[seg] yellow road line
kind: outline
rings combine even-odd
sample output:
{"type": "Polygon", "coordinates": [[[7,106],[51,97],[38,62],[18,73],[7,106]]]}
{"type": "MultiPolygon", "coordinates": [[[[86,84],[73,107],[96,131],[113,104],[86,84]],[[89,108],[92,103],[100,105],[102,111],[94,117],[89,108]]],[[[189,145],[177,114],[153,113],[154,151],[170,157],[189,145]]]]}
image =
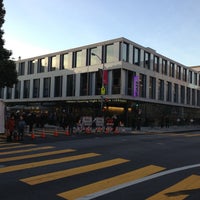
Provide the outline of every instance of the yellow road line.
{"type": "Polygon", "coordinates": [[[47,149],[51,149],[55,147],[52,146],[46,146],[42,147],[37,147],[28,149],[16,150],[5,152],[0,152],[0,155],[4,155],[13,154],[20,153],[29,152],[41,150],[47,149]]]}
{"type": "Polygon", "coordinates": [[[0,162],[5,162],[19,160],[31,158],[46,156],[59,154],[73,152],[76,150],[70,149],[63,149],[65,150],[61,150],[46,152],[40,153],[28,155],[16,156],[14,157],[0,158],[0,162]]]}
{"type": "Polygon", "coordinates": [[[138,169],[127,173],[99,181],[88,185],[65,192],[58,194],[57,195],[65,199],[72,200],[74,200],[78,198],[83,197],[87,195],[95,193],[109,188],[135,180],[139,179],[141,178],[152,174],[165,169],[165,168],[157,166],[151,165],[138,169]]]}
{"type": "Polygon", "coordinates": [[[147,199],[148,200],[173,200],[171,199],[178,200],[182,200],[186,199],[189,195],[191,193],[192,195],[192,191],[199,190],[200,188],[200,176],[196,175],[192,175],[187,178],[168,188],[154,195],[147,199]]]}
{"type": "Polygon", "coordinates": [[[112,166],[120,164],[127,162],[129,162],[129,160],[122,159],[120,158],[116,158],[118,159],[114,159],[97,163],[88,165],[65,170],[57,171],[59,172],[54,172],[36,176],[31,177],[22,179],[19,180],[30,185],[34,185],[50,181],[56,180],[61,178],[65,178],[71,176],[96,170],[112,166]]]}
{"type": "Polygon", "coordinates": [[[11,146],[7,147],[3,147],[1,148],[0,146],[0,150],[14,149],[17,148],[30,147],[37,146],[34,144],[24,144],[26,145],[22,145],[18,146],[20,145],[17,146],[13,146],[9,147],[11,146]]]}
{"type": "Polygon", "coordinates": [[[61,158],[48,160],[36,162],[29,163],[16,165],[14,166],[9,166],[0,168],[0,173],[3,173],[15,171],[22,170],[26,169],[39,167],[49,165],[60,163],[67,162],[75,160],[88,158],[98,156],[101,154],[91,153],[85,153],[87,154],[75,155],[77,156],[72,156],[61,158]]]}

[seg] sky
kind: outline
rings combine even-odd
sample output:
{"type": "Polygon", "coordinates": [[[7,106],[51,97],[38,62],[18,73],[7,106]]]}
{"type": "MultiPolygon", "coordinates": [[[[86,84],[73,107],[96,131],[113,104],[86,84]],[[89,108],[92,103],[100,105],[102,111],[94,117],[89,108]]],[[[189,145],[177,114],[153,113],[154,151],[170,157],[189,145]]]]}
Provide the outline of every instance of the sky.
{"type": "Polygon", "coordinates": [[[16,60],[20,57],[24,59],[70,49],[117,38],[124,37],[132,41],[145,47],[149,47],[155,50],[160,54],[180,63],[187,66],[193,66],[200,65],[200,16],[199,12],[200,4],[200,0],[3,0],[4,6],[6,11],[5,20],[3,27],[4,33],[3,37],[5,41],[5,48],[12,51],[12,58],[16,60]]]}

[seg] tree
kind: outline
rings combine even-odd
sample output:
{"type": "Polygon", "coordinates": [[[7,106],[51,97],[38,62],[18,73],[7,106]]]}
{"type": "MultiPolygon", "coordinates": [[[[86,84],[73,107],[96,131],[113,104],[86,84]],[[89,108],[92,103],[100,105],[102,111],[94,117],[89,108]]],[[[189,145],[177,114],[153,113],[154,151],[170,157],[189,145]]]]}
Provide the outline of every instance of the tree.
{"type": "Polygon", "coordinates": [[[17,73],[16,69],[15,62],[10,59],[11,54],[12,56],[12,51],[10,51],[4,48],[4,43],[3,36],[4,32],[2,28],[4,21],[5,23],[4,17],[6,12],[4,7],[3,0],[0,0],[0,88],[7,86],[8,87],[13,87],[13,84],[16,84],[18,81],[17,77],[17,73]]]}

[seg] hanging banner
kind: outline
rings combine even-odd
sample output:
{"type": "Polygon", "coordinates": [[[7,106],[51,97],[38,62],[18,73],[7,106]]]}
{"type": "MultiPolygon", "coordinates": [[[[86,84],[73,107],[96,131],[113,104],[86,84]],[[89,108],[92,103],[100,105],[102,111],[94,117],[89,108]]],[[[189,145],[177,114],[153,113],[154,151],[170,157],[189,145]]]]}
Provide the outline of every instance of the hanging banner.
{"type": "Polygon", "coordinates": [[[133,95],[134,97],[138,97],[139,95],[139,76],[133,76],[133,95]]]}
{"type": "Polygon", "coordinates": [[[103,81],[104,85],[107,85],[108,83],[108,70],[103,70],[103,81]]]}

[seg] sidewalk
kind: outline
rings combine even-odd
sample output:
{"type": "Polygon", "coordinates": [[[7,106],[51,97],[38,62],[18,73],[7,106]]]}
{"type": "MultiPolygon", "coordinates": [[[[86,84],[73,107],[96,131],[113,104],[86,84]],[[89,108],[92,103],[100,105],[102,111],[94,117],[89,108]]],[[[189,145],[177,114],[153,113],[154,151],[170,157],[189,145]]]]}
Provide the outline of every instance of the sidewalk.
{"type": "Polygon", "coordinates": [[[163,127],[164,128],[158,127],[141,127],[141,130],[140,131],[136,130],[132,130],[131,133],[135,134],[144,133],[142,134],[149,133],[179,133],[187,131],[200,131],[200,125],[187,125],[183,126],[170,126],[169,128],[163,127]]]}

